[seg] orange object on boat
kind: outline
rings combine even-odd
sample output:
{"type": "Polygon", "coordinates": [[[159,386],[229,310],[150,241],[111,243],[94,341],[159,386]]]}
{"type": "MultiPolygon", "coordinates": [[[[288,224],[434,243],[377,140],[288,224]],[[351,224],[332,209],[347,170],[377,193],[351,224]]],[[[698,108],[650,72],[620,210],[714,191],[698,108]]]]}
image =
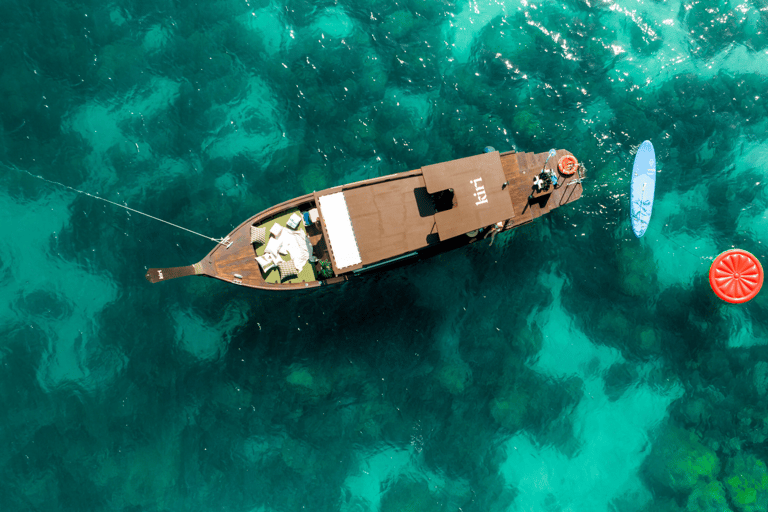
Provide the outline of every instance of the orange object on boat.
{"type": "Polygon", "coordinates": [[[578,161],[574,156],[570,155],[565,155],[559,159],[558,164],[558,168],[561,174],[565,176],[569,176],[574,174],[576,170],[578,165],[578,161]]]}
{"type": "Polygon", "coordinates": [[[764,280],[764,272],[759,260],[749,252],[739,249],[733,249],[721,253],[712,263],[709,274],[710,285],[717,296],[728,303],[744,303],[755,297],[760,290],[764,280]]]}

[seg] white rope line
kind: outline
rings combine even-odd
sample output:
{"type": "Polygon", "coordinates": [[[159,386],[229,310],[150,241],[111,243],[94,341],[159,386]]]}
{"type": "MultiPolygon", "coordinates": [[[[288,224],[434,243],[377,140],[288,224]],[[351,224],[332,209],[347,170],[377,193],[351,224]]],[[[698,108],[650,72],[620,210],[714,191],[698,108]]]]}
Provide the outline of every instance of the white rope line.
{"type": "Polygon", "coordinates": [[[98,196],[93,195],[89,193],[58,182],[47,179],[39,175],[36,175],[24,169],[12,167],[18,171],[25,173],[35,178],[40,179],[49,183],[63,187],[77,193],[85,195],[89,197],[103,201],[150,218],[207,239],[227,246],[228,238],[219,238],[219,239],[204,235],[189,229],[150,215],[129,207],[98,196]]]}

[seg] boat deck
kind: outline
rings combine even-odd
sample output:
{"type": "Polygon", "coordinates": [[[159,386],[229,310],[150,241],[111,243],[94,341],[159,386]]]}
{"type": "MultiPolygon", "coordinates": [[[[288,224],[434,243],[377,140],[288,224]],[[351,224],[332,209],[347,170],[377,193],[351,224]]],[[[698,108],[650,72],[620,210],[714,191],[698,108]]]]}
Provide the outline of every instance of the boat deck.
{"type": "MultiPolygon", "coordinates": [[[[534,177],[543,169],[548,153],[517,153],[510,152],[501,154],[502,167],[509,184],[508,188],[515,210],[515,216],[506,224],[505,229],[510,229],[528,223],[558,207],[578,199],[582,196],[583,189],[578,173],[571,176],[565,177],[558,174],[559,186],[549,194],[542,195],[529,201],[533,190],[532,186],[534,177]]],[[[556,170],[558,160],[563,156],[573,154],[565,150],[557,150],[556,156],[551,158],[545,168],[556,170]]]]}
{"type": "MultiPolygon", "coordinates": [[[[264,254],[265,245],[252,245],[250,237],[250,229],[253,224],[268,229],[277,221],[282,225],[301,204],[310,202],[313,196],[307,195],[279,205],[248,219],[229,234],[230,246],[218,245],[199,263],[195,265],[197,274],[204,274],[236,284],[260,288],[306,288],[320,286],[315,270],[315,264],[308,261],[297,277],[284,280],[280,279],[279,271],[275,268],[263,273],[254,257],[264,254]]],[[[323,242],[319,239],[316,228],[310,227],[305,231],[314,245],[315,256],[322,258],[326,253],[323,242]]],[[[302,223],[301,230],[305,229],[302,223]]],[[[286,256],[284,260],[290,259],[286,256]]]]}

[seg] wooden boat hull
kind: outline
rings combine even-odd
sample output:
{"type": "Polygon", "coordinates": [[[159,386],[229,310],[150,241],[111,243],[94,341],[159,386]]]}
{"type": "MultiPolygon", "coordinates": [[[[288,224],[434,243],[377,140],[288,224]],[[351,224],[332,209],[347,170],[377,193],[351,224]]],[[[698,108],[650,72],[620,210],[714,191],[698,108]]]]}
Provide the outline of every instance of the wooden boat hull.
{"type": "MultiPolygon", "coordinates": [[[[257,226],[294,210],[305,211],[318,206],[318,197],[330,193],[389,189],[419,180],[423,173],[420,169],[346,185],[318,193],[308,194],[283,202],[247,219],[229,233],[226,244],[219,243],[198,263],[182,267],[152,268],[147,271],[145,278],[153,283],[191,275],[200,275],[214,278],[234,284],[262,290],[283,291],[309,290],[341,283],[351,278],[380,272],[421,260],[480,241],[492,235],[491,226],[483,226],[477,233],[471,232],[438,241],[430,234],[431,241],[416,249],[387,257],[378,261],[366,261],[345,270],[334,266],[335,276],[323,279],[312,262],[315,278],[296,282],[270,282],[255,260],[256,248],[251,241],[251,226],[257,226]]],[[[508,194],[515,211],[513,218],[500,220],[501,227],[495,232],[507,231],[528,223],[556,208],[580,199],[583,189],[581,182],[583,175],[581,171],[573,176],[560,176],[558,186],[548,191],[538,191],[533,185],[534,178],[539,174],[547,160],[548,153],[535,154],[507,152],[499,155],[504,182],[502,188],[508,194]]],[[[307,236],[320,257],[333,261],[331,246],[324,221],[317,226],[307,229],[307,236]]],[[[557,159],[550,159],[546,167],[555,171],[557,159]]],[[[572,154],[564,150],[557,150],[557,158],[572,154]]],[[[472,200],[478,199],[476,193],[472,200]]],[[[461,198],[465,206],[467,201],[461,198]]]]}

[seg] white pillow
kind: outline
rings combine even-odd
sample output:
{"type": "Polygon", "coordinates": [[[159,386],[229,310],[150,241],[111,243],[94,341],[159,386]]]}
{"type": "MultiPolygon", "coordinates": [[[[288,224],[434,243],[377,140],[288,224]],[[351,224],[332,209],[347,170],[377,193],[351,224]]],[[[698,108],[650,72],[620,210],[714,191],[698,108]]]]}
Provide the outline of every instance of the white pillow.
{"type": "Polygon", "coordinates": [[[270,234],[272,234],[275,238],[279,237],[282,231],[283,227],[277,223],[275,223],[270,229],[270,234]]]}
{"type": "Polygon", "coordinates": [[[271,238],[267,244],[265,248],[265,254],[270,253],[276,257],[282,245],[282,242],[276,238],[271,238]]]}
{"type": "Polygon", "coordinates": [[[270,256],[265,254],[264,256],[258,256],[255,258],[264,273],[271,269],[275,267],[275,263],[270,256]]]}

